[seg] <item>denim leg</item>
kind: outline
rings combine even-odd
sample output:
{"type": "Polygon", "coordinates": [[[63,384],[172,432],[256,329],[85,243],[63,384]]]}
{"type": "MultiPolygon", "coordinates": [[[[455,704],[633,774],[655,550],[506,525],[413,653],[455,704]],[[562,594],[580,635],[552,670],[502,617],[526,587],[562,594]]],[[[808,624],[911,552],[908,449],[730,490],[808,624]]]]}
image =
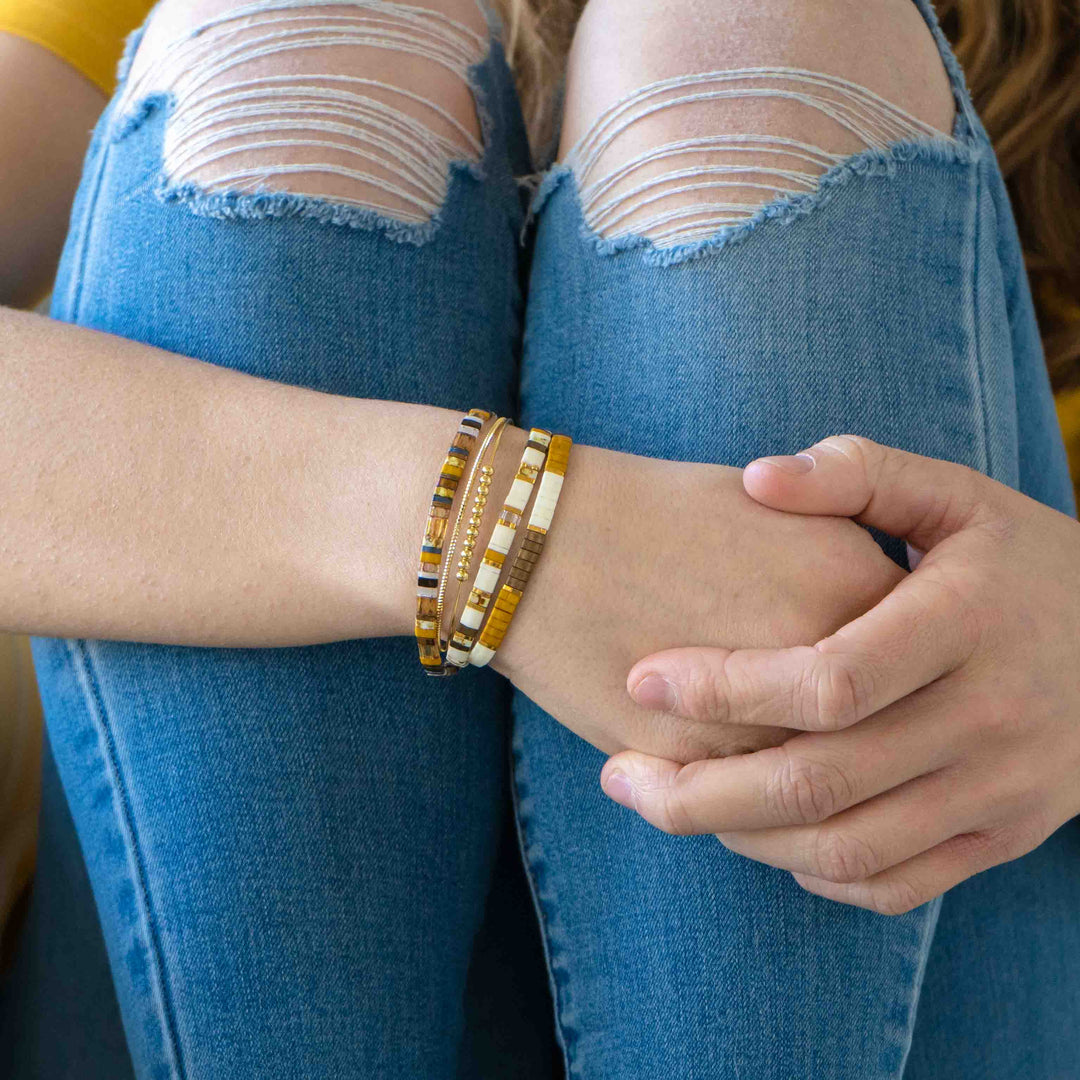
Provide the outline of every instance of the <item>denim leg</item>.
{"type": "MultiPolygon", "coordinates": [[[[508,687],[494,672],[452,681],[424,678],[411,639],[356,640],[303,648],[217,649],[37,637],[32,644],[50,736],[95,896],[131,1056],[139,1080],[243,1075],[264,1078],[550,1076],[544,980],[537,944],[520,932],[507,939],[507,915],[491,906],[518,902],[504,835],[509,806],[507,775],[508,687]]],[[[87,164],[55,293],[55,316],[272,379],[342,394],[514,412],[520,314],[518,238],[523,210],[514,175],[529,171],[522,124],[502,50],[495,39],[468,72],[484,135],[481,155],[450,165],[441,204],[436,174],[418,211],[386,213],[340,198],[201,188],[163,167],[171,128],[187,98],[165,92],[120,103],[124,86],[101,120],[87,164]]]]}
{"type": "Polygon", "coordinates": [[[26,920],[22,926],[14,958],[0,994],[0,1075],[18,1080],[31,1077],[46,1080],[132,1080],[133,1073],[93,897],[77,836],[47,736],[43,741],[41,797],[36,868],[26,920]]]}
{"type": "MultiPolygon", "coordinates": [[[[740,466],[758,455],[794,452],[831,433],[853,432],[924,454],[963,462],[1064,509],[1072,504],[1057,425],[1032,420],[1052,416],[1048,384],[1000,174],[953,59],[938,35],[958,105],[952,140],[912,139],[855,154],[828,169],[812,192],[778,199],[740,221],[674,244],[661,245],[631,230],[614,237],[593,229],[574,168],[556,165],[540,189],[522,375],[522,423],[558,427],[577,440],[638,454],[740,466]]],[[[913,1067],[912,1075],[957,1078],[1072,1075],[1072,1071],[995,1071],[981,1063],[993,1055],[1062,1063],[1074,1045],[1076,1006],[1059,1003],[1042,1022],[1022,1023],[1051,994],[1075,1004],[1080,983],[1080,873],[1074,822],[1039,850],[900,917],[886,917],[802,892],[789,874],[728,852],[711,836],[674,839],[605,799],[597,781],[604,758],[521,694],[514,695],[518,829],[542,923],[567,1074],[577,1080],[628,1080],[643,1077],[863,1080],[904,1076],[925,973],[932,966],[930,1010],[942,1009],[949,1022],[925,1024],[929,1063],[949,1030],[964,1027],[963,1045],[981,1045],[980,1057],[950,1054],[950,1067],[913,1067]],[[986,979],[1016,1022],[1002,1030],[989,1008],[986,979]],[[1008,953],[1007,977],[997,977],[1000,949],[1008,953]],[[1017,925],[1025,928],[1015,947],[1004,940],[1017,925]],[[1042,971],[1053,978],[1028,999],[1042,971]]],[[[882,541],[898,560],[903,545],[882,541]]]]}

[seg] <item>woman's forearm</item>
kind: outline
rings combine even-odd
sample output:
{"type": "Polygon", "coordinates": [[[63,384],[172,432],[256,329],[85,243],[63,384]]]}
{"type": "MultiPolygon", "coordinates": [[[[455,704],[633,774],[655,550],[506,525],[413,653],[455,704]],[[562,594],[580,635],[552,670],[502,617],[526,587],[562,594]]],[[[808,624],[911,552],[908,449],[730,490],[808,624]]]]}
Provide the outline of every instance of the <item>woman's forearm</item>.
{"type": "MultiPolygon", "coordinates": [[[[433,482],[460,413],[435,407],[343,397],[273,382],[115,337],[0,308],[0,629],[34,634],[216,646],[280,646],[409,633],[416,564],[433,482]]],[[[499,475],[511,473],[526,436],[515,427],[501,441],[499,475]]]]}

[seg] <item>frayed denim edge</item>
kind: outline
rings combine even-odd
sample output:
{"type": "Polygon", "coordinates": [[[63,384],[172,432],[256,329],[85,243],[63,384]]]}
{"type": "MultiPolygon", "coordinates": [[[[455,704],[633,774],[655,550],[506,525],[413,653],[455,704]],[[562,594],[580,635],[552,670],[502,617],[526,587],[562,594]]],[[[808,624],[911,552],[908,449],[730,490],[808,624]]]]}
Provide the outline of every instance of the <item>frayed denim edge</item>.
{"type": "MultiPolygon", "coordinates": [[[[983,153],[982,144],[975,138],[958,141],[944,138],[896,142],[883,149],[871,148],[852,155],[823,173],[813,191],[784,195],[763,205],[751,216],[736,224],[723,226],[711,235],[695,241],[658,248],[651,238],[636,233],[609,239],[596,232],[582,219],[580,234],[601,256],[639,249],[645,262],[652,265],[669,266],[693,259],[746,239],[763,221],[774,220],[784,225],[811,213],[827,203],[839,189],[857,177],[895,176],[898,164],[917,161],[946,165],[968,165],[977,162],[983,153]]],[[[564,182],[570,182],[580,214],[581,199],[576,176],[571,167],[558,163],[546,173],[529,206],[529,218],[537,216],[550,196],[564,182]]]]}
{"type": "MultiPolygon", "coordinates": [[[[153,192],[160,201],[181,203],[196,215],[225,219],[308,218],[324,224],[383,232],[390,240],[419,246],[432,240],[444,221],[443,212],[451,200],[458,177],[468,176],[479,184],[489,177],[488,165],[494,148],[495,123],[481,74],[486,65],[506,64],[501,37],[501,25],[493,12],[481,6],[492,32],[487,53],[467,68],[467,82],[474,101],[484,150],[478,162],[460,158],[449,161],[447,190],[442,207],[424,223],[405,222],[371,208],[344,204],[325,198],[266,189],[210,191],[194,183],[173,183],[161,167],[153,192]]],[[[133,133],[159,109],[168,114],[176,103],[172,91],[157,91],[142,97],[114,122],[110,141],[119,142],[133,133]]],[[[144,31],[145,25],[129,35],[118,70],[118,94],[125,81],[144,31]]]]}

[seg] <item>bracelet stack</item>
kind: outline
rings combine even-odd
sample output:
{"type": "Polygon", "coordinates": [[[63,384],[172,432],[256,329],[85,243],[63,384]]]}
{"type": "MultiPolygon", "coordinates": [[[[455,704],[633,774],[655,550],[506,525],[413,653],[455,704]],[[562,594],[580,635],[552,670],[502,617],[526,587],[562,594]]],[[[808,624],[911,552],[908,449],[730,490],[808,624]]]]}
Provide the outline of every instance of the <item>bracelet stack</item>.
{"type": "Polygon", "coordinates": [[[464,489],[444,561],[443,550],[451,510],[465,469],[485,423],[494,415],[486,410],[473,409],[463,417],[437,480],[422,545],[415,628],[421,664],[428,675],[450,676],[470,665],[487,665],[504,639],[549,531],[568,463],[571,439],[540,428],[532,428],[517,470],[471,586],[460,621],[456,618],[460,586],[468,580],[472,557],[494,475],[494,461],[499,441],[509,422],[499,416],[485,434],[464,489]],[[449,606],[445,602],[449,571],[473,481],[479,478],[455,576],[458,583],[449,606]],[[520,546],[513,559],[505,582],[499,585],[515,538],[533,492],[536,496],[520,546]]]}

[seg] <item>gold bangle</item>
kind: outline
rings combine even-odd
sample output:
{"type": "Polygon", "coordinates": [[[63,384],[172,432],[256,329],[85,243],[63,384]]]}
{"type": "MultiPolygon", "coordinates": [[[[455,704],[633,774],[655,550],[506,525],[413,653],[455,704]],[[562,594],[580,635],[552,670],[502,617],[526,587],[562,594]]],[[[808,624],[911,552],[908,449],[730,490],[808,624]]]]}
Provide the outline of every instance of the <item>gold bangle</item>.
{"type": "Polygon", "coordinates": [[[494,470],[488,459],[495,460],[499,444],[509,422],[507,417],[498,417],[490,428],[475,456],[474,463],[462,495],[450,542],[447,547],[437,600],[436,617],[436,637],[441,651],[449,648],[452,638],[461,584],[468,579],[473,550],[478,536],[494,470]],[[459,532],[474,482],[480,476],[458,566],[454,574],[457,582],[446,622],[447,634],[443,635],[444,602],[459,532]]]}

